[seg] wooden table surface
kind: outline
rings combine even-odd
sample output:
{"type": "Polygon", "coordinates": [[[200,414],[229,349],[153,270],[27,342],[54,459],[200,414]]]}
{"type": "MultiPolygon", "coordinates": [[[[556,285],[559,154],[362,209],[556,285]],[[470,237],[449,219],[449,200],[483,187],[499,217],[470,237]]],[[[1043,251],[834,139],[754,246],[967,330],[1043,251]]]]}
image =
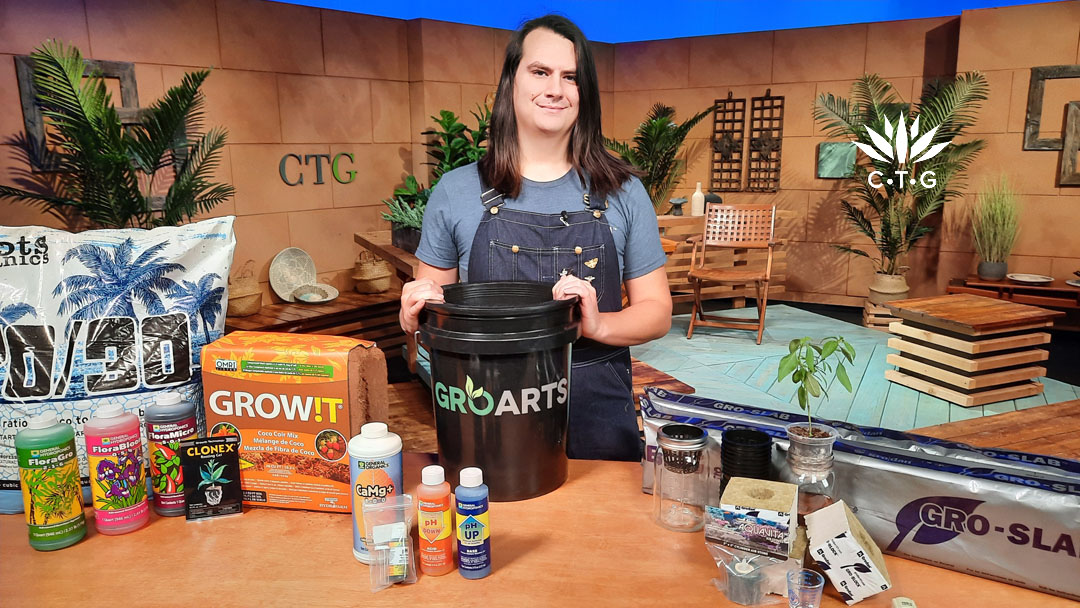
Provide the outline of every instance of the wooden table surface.
{"type": "Polygon", "coordinates": [[[898,318],[967,335],[974,336],[1017,329],[1048,325],[1056,318],[1064,316],[1064,313],[998,299],[968,294],[951,294],[938,296],[893,301],[884,303],[898,318]]]}
{"type": "MultiPolygon", "coordinates": [[[[709,582],[717,573],[700,535],[665,531],[650,520],[651,497],[640,492],[641,471],[638,463],[571,461],[569,480],[563,487],[545,496],[516,503],[494,503],[491,508],[493,572],[486,580],[467,581],[454,571],[442,577],[421,577],[418,583],[370,594],[367,568],[351,557],[351,519],[344,515],[256,508],[241,516],[197,523],[152,515],[150,526],[125,536],[107,537],[90,531],[86,539],[72,547],[48,554],[29,549],[22,515],[0,515],[0,605],[7,607],[76,605],[98,597],[136,606],[167,606],[194,603],[229,606],[461,606],[479,603],[492,606],[734,606],[709,582]]],[[[889,607],[892,597],[909,596],[922,608],[1076,606],[1068,600],[887,555],[886,561],[894,587],[857,605],[868,608],[889,607]]],[[[1034,441],[1032,436],[988,430],[985,423],[1012,417],[1008,426],[1023,428],[1026,420],[1049,421],[1051,408],[1077,433],[1079,401],[933,427],[939,436],[963,440],[983,439],[988,447],[1018,447],[1034,441]]],[[[429,456],[410,454],[406,458],[405,486],[412,487],[429,456]]],[[[1041,453],[1065,455],[1077,450],[1075,444],[1059,448],[1052,432],[1044,428],[1041,453]]],[[[822,606],[844,606],[830,584],[822,606]]]]}

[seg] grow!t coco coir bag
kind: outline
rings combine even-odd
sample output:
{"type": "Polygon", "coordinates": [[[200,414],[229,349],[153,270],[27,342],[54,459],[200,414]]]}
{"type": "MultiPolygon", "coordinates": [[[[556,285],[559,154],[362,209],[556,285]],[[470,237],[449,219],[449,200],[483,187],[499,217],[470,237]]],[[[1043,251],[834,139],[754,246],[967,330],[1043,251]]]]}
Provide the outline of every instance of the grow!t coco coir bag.
{"type": "Polygon", "coordinates": [[[350,476],[346,443],[369,420],[387,420],[386,362],[382,352],[369,342],[336,336],[238,331],[218,340],[203,350],[203,377],[207,423],[211,435],[239,434],[241,441],[240,450],[244,503],[254,505],[348,513],[351,507],[350,476]]]}

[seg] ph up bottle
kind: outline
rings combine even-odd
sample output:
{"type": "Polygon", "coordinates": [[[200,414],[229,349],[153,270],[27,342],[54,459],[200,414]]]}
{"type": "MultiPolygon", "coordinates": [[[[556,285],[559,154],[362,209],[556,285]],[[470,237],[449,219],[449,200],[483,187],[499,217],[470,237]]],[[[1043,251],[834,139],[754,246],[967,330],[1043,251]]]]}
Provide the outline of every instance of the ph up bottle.
{"type": "Polygon", "coordinates": [[[490,530],[488,514],[488,487],[483,484],[483,477],[481,469],[474,467],[466,467],[459,472],[459,484],[455,489],[456,519],[459,571],[465,579],[479,579],[491,574],[490,540],[490,530]]]}
{"type": "Polygon", "coordinates": [[[15,443],[26,519],[31,547],[43,551],[55,550],[75,544],[85,536],[86,524],[83,509],[79,468],[76,453],[75,434],[72,425],[60,423],[52,411],[30,417],[27,428],[17,433],[15,443]]]}
{"type": "Polygon", "coordinates": [[[147,491],[142,460],[142,442],[138,417],[131,413],[126,413],[120,403],[107,403],[96,410],[94,416],[83,425],[95,517],[95,527],[101,534],[116,535],[127,533],[143,527],[149,520],[149,509],[147,501],[147,491]]]}

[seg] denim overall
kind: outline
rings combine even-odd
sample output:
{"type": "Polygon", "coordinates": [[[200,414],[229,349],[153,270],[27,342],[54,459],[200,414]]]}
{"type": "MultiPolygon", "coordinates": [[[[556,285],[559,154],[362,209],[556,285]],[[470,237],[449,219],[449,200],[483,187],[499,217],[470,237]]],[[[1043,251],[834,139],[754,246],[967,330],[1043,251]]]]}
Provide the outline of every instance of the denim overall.
{"type": "MultiPolygon", "coordinates": [[[[536,281],[553,284],[566,272],[590,281],[597,294],[598,308],[601,312],[621,311],[621,275],[611,229],[604,215],[607,201],[591,201],[587,193],[581,201],[566,201],[571,210],[581,203],[585,208],[553,214],[543,214],[503,207],[503,194],[488,189],[480,196],[484,211],[472,244],[468,268],[470,281],[496,281],[505,280],[536,281]]],[[[573,344],[567,452],[570,458],[608,460],[640,460],[640,440],[632,392],[630,348],[610,346],[583,338],[573,344]]]]}

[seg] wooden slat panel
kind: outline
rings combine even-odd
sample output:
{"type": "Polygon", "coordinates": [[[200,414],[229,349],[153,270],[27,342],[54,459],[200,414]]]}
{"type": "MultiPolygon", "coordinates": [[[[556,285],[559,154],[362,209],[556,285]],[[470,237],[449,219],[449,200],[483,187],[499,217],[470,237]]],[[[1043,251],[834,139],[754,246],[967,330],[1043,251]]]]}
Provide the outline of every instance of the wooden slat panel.
{"type": "Polygon", "coordinates": [[[1020,335],[996,338],[988,338],[976,341],[971,341],[952,337],[900,322],[891,323],[889,328],[892,333],[901,335],[942,346],[954,350],[975,354],[1018,348],[1049,343],[1051,334],[1043,332],[1037,332],[1020,335]]]}
{"type": "Polygon", "coordinates": [[[1002,384],[1012,383],[1045,375],[1046,371],[1044,367],[1037,366],[992,373],[983,374],[976,376],[967,376],[949,371],[943,368],[917,361],[895,354],[889,354],[886,358],[887,362],[915,373],[933,378],[960,388],[969,390],[990,387],[1002,384]]]}
{"type": "Polygon", "coordinates": [[[967,358],[897,338],[891,338],[888,342],[889,347],[917,356],[930,359],[956,369],[971,372],[1014,366],[1041,361],[1048,360],[1048,351],[1040,349],[1033,349],[983,357],[976,359],[967,358]]]}
{"type": "Polygon", "coordinates": [[[887,370],[885,374],[890,381],[965,407],[982,405],[999,401],[1019,398],[1035,394],[1041,391],[1043,387],[1041,383],[1036,382],[990,390],[983,392],[968,395],[895,370],[887,370]]]}

